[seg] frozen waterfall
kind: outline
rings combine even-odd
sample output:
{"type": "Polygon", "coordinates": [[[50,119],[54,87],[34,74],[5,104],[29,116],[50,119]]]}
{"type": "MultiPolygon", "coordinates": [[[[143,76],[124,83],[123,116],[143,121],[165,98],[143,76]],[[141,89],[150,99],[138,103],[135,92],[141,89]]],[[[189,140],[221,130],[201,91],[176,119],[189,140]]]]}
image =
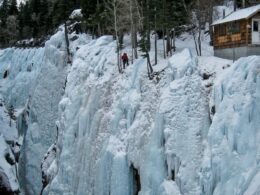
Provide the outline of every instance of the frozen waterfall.
{"type": "MultiPolygon", "coordinates": [[[[85,35],[80,35],[70,43],[74,61],[71,66],[66,63],[66,54],[64,33],[61,29],[47,42],[44,48],[26,49],[10,49],[0,50],[0,93],[5,104],[15,108],[17,117],[14,138],[22,142],[18,169],[20,186],[23,194],[29,195],[40,194],[42,187],[42,175],[44,175],[44,185],[43,194],[48,195],[169,195],[177,194],[194,195],[255,195],[260,193],[260,141],[260,56],[254,56],[241,59],[234,63],[212,57],[204,58],[197,58],[187,49],[172,56],[168,61],[162,60],[154,69],[160,76],[152,81],[147,78],[146,61],[140,58],[126,68],[123,74],[117,72],[115,49],[117,45],[111,36],[104,36],[94,41],[85,35]]],[[[12,173],[14,167],[0,163],[0,169],[3,165],[10,171],[8,177],[15,177],[12,173]]],[[[3,139],[4,131],[0,128],[0,145],[8,148],[3,139]]],[[[0,123],[7,125],[9,121],[0,116],[0,123]]],[[[12,182],[14,190],[19,187],[18,182],[12,182]]],[[[5,149],[0,148],[0,153],[2,157],[5,149]]]]}

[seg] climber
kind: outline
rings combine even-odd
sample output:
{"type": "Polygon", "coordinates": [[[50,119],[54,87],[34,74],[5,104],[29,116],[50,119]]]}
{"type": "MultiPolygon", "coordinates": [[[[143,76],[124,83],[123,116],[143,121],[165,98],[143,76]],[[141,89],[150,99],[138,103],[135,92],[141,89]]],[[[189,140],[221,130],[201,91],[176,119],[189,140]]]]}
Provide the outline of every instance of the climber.
{"type": "Polygon", "coordinates": [[[129,66],[127,65],[129,65],[128,61],[128,57],[126,53],[124,53],[121,58],[122,58],[123,64],[123,69],[125,69],[125,65],[129,66]]]}

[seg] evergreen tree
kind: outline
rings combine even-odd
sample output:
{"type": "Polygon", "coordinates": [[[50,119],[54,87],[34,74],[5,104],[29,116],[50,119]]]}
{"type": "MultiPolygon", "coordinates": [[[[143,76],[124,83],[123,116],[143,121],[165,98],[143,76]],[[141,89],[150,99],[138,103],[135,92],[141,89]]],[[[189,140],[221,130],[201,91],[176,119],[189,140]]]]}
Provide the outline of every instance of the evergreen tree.
{"type": "Polygon", "coordinates": [[[41,6],[39,12],[39,26],[40,32],[46,35],[51,27],[52,25],[52,21],[51,23],[49,9],[50,6],[48,1],[41,0],[40,2],[41,6]]]}
{"type": "Polygon", "coordinates": [[[92,14],[93,15],[95,13],[97,4],[101,3],[100,2],[99,0],[81,0],[81,6],[83,17],[86,19],[84,20],[88,20],[92,14]]]}
{"type": "Polygon", "coordinates": [[[54,26],[58,26],[59,25],[68,19],[69,16],[75,7],[75,1],[73,0],[59,0],[54,4],[53,15],[53,22],[54,26]]]}
{"type": "Polygon", "coordinates": [[[29,38],[32,36],[32,27],[33,25],[31,15],[31,8],[29,4],[29,2],[24,3],[26,4],[21,4],[20,7],[20,12],[18,16],[19,24],[20,39],[29,38]]]}
{"type": "Polygon", "coordinates": [[[4,27],[2,28],[6,27],[6,19],[7,19],[10,6],[8,0],[4,0],[2,3],[1,7],[0,8],[0,13],[1,27],[4,27]]]}
{"type": "Polygon", "coordinates": [[[11,15],[17,15],[18,13],[17,4],[16,0],[11,0],[10,7],[8,11],[8,14],[11,15]]]}
{"type": "Polygon", "coordinates": [[[97,35],[100,36],[104,30],[104,27],[107,21],[106,18],[109,17],[108,14],[107,10],[105,10],[105,5],[104,0],[91,0],[85,1],[87,0],[81,0],[81,7],[85,25],[87,29],[92,31],[92,33],[97,35]]]}

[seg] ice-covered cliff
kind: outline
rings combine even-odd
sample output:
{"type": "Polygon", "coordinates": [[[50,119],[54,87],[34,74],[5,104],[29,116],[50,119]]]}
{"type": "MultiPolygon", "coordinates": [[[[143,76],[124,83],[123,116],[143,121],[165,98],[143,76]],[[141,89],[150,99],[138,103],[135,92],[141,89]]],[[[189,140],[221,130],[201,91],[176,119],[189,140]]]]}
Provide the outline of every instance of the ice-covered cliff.
{"type": "Polygon", "coordinates": [[[247,195],[252,194],[256,195],[260,193],[260,152],[260,111],[259,113],[260,105],[260,56],[252,56],[254,57],[243,58],[233,64],[229,71],[221,76],[215,83],[213,91],[213,95],[211,101],[211,106],[214,107],[215,113],[212,119],[212,123],[209,129],[204,156],[201,175],[203,194],[243,194],[247,195]]]}
{"type": "Polygon", "coordinates": [[[55,122],[58,118],[58,104],[63,94],[66,75],[66,56],[64,38],[64,33],[61,30],[46,43],[45,48],[25,49],[17,49],[11,48],[0,51],[0,67],[1,87],[1,91],[5,104],[9,106],[13,106],[16,112],[18,136],[23,140],[19,162],[19,179],[22,189],[25,194],[39,194],[41,189],[41,170],[40,165],[44,155],[50,146],[55,140],[57,134],[55,124],[55,122]]]}
{"type": "Polygon", "coordinates": [[[9,49],[0,51],[0,77],[8,71],[8,77],[1,80],[1,93],[7,105],[13,105],[18,112],[17,125],[18,131],[23,140],[19,165],[20,184],[25,194],[39,194],[42,188],[41,179],[43,175],[44,194],[56,195],[60,194],[73,195],[135,195],[167,195],[180,194],[195,195],[199,194],[212,195],[258,194],[260,190],[259,156],[260,152],[259,106],[260,56],[255,56],[241,59],[235,63],[212,57],[194,57],[191,51],[186,49],[167,60],[159,59],[159,64],[153,67],[159,75],[152,80],[147,79],[146,61],[140,58],[126,68],[123,74],[118,73],[116,64],[115,43],[109,35],[91,41],[84,34],[71,41],[71,50],[73,55],[72,66],[66,64],[64,32],[60,31],[46,43],[45,48],[33,49],[9,49]]]}

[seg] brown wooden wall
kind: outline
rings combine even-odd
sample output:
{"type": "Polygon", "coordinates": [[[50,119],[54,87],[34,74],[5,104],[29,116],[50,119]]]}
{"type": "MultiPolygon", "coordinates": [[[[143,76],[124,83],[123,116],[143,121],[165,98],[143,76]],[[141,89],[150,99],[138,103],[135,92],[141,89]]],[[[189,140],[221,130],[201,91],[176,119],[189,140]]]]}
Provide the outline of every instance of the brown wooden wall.
{"type": "Polygon", "coordinates": [[[251,17],[251,18],[237,21],[235,21],[239,23],[239,32],[234,33],[230,32],[227,31],[228,25],[231,25],[231,22],[217,25],[214,26],[214,35],[213,39],[214,49],[220,49],[238,47],[246,46],[251,44],[252,42],[252,35],[251,31],[252,25],[252,18],[256,18],[260,18],[260,12],[251,17]],[[220,33],[224,31],[226,31],[225,35],[220,33]],[[246,28],[249,27],[251,28],[246,28]]]}
{"type": "Polygon", "coordinates": [[[214,48],[219,49],[229,48],[245,46],[249,41],[249,30],[247,30],[247,20],[241,20],[236,22],[240,23],[239,24],[240,32],[236,33],[231,33],[227,31],[228,25],[230,25],[230,23],[226,23],[214,26],[214,41],[213,39],[214,44],[214,48]],[[226,32],[224,33],[220,33],[224,31],[226,32]]]}

